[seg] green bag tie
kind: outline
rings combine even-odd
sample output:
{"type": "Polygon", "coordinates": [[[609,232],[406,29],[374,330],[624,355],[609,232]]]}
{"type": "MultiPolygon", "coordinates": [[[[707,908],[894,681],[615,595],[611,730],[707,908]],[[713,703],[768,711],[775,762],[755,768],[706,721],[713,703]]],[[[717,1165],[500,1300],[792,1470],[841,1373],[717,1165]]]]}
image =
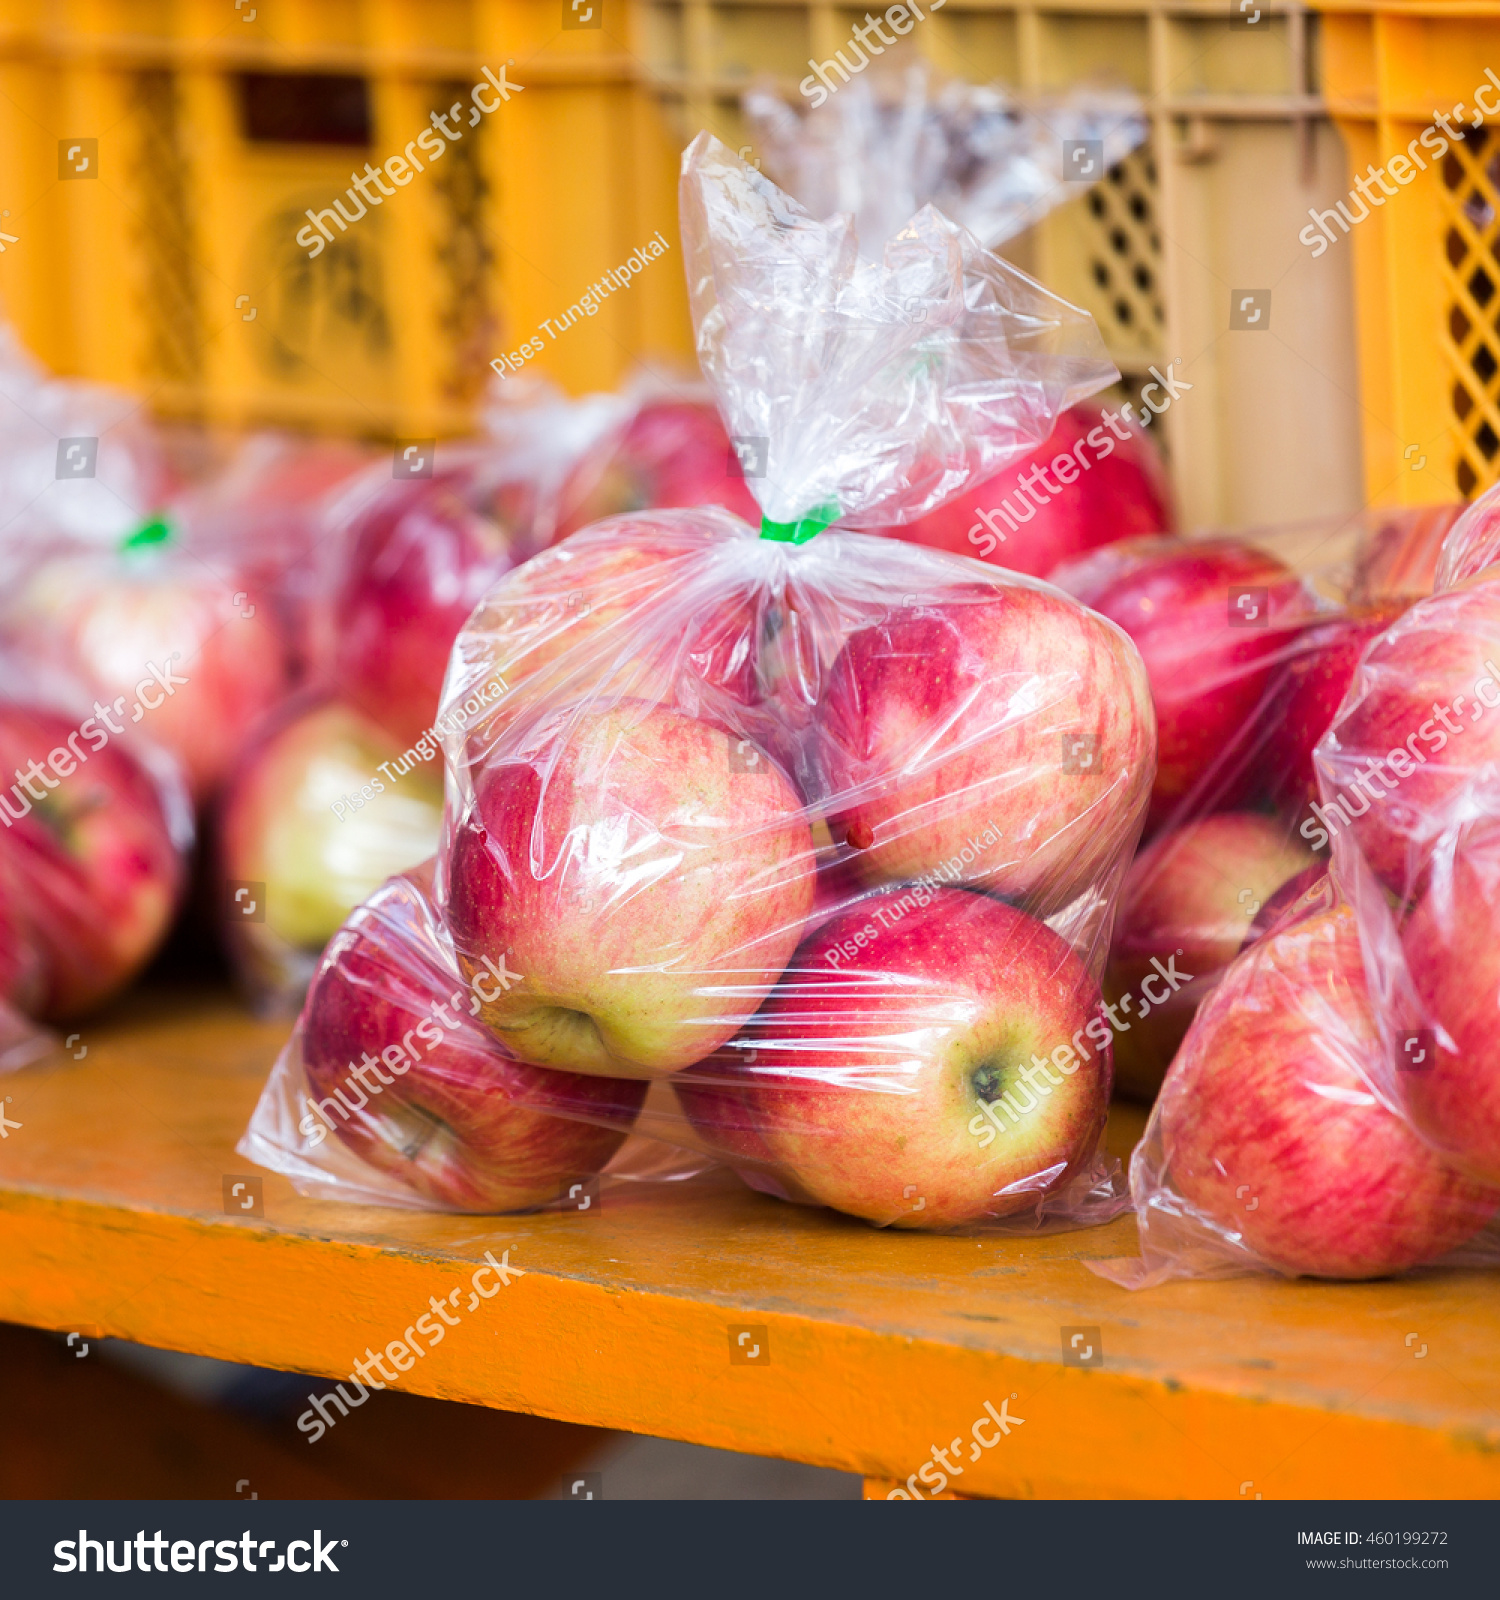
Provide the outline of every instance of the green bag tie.
{"type": "Polygon", "coordinates": [[[830,503],[817,508],[794,521],[782,523],[774,522],[763,515],[760,531],[760,538],[800,544],[808,541],[838,520],[841,511],[837,505],[830,503]]]}
{"type": "Polygon", "coordinates": [[[122,540],[120,548],[123,552],[157,546],[171,541],[175,531],[169,521],[163,516],[155,516],[140,525],[122,540]]]}

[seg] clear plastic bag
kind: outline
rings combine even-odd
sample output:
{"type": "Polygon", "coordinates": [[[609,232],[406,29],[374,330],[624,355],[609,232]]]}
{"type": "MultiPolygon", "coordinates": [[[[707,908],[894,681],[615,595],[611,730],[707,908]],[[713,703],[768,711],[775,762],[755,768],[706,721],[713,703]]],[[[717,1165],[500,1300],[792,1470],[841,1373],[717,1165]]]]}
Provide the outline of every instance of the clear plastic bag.
{"type": "Polygon", "coordinates": [[[990,256],[930,209],[916,217],[880,265],[860,261],[848,221],[820,224],[704,135],[684,156],[683,215],[700,355],[734,435],[761,438],[765,473],[746,478],[765,512],[761,535],[721,509],[662,511],[595,523],[501,580],[458,637],[445,688],[449,795],[433,894],[481,1021],[508,1053],[542,1070],[657,1083],[636,1126],[652,1136],[725,1157],[755,1186],[901,1227],[1076,1225],[1117,1214],[1123,1197],[1100,1144],[1110,1086],[1110,1036],[1097,989],[1114,894],[1140,825],[1154,764],[1154,723],[1141,660],[1119,629],[1056,591],[954,556],[821,527],[897,521],[935,507],[979,469],[995,467],[1048,436],[1061,405],[1112,375],[1087,318],[990,256]]]}
{"type": "Polygon", "coordinates": [[[474,1017],[491,978],[463,981],[430,898],[430,865],[391,879],[354,912],[323,954],[301,1018],[275,1066],[238,1149],[247,1158],[289,1177],[303,1194],[360,1203],[484,1212],[559,1206],[582,1210],[601,1198],[599,1181],[688,1176],[704,1163],[627,1138],[648,1090],[646,1083],[542,1070],[511,1058],[474,1017]]]}
{"type": "MultiPolygon", "coordinates": [[[[854,79],[826,104],[800,113],[769,89],[754,89],[743,99],[749,130],[770,171],[814,217],[853,214],[862,250],[874,256],[928,203],[993,250],[1065,199],[1079,196],[1146,137],[1141,102],[1129,91],[1079,87],[1063,95],[1021,100],[1010,90],[936,79],[921,63],[903,71],[854,79]]],[[[1040,577],[1097,545],[1176,530],[1168,479],[1153,444],[1129,408],[1093,406],[1064,410],[1050,436],[999,475],[979,473],[962,497],[888,530],[894,535],[1040,577]]]]}
{"type": "MultiPolygon", "coordinates": [[[[1414,606],[1367,651],[1336,721],[1316,752],[1323,798],[1318,812],[1357,915],[1384,1048],[1371,1078],[1377,1090],[1438,1152],[1477,1178],[1500,1186],[1500,1056],[1491,1023],[1500,998],[1500,970],[1494,957],[1500,902],[1500,581],[1478,574],[1414,606]]],[[[1468,532],[1461,519],[1449,542],[1468,532]]]]}
{"type": "Polygon", "coordinates": [[[814,84],[801,112],[771,89],[754,88],[742,102],[754,148],[763,155],[768,173],[815,218],[853,215],[863,247],[872,257],[929,203],[994,250],[1059,204],[1084,192],[1147,137],[1147,125],[1140,99],[1126,88],[1078,87],[1059,93],[1024,97],[1007,88],[936,79],[925,63],[901,71],[854,78],[830,97],[814,84]]]}
{"type": "Polygon", "coordinates": [[[1452,525],[1443,544],[1434,587],[1439,590],[1456,587],[1483,574],[1500,559],[1500,484],[1492,487],[1466,508],[1452,525]]]}
{"type": "Polygon", "coordinates": [[[805,518],[859,530],[912,522],[1047,439],[1061,410],[1118,377],[1091,318],[995,256],[929,206],[916,213],[875,262],[860,260],[858,232],[847,216],[820,223],[722,146],[699,138],[686,156],[681,221],[699,358],[733,440],[764,443],[746,477],[764,517],[773,524],[793,528],[805,518]]]}
{"type": "Polygon", "coordinates": [[[173,488],[172,474],[158,438],[139,399],[109,387],[50,376],[24,348],[10,325],[0,323],[0,568],[0,593],[13,581],[6,557],[22,554],[39,538],[111,548],[167,501],[173,488]]]}
{"type": "Polygon", "coordinates": [[[1354,912],[1326,877],[1265,936],[1232,964],[1199,1010],[1169,1071],[1131,1166],[1131,1188],[1140,1230],[1141,1259],[1088,1262],[1094,1271],[1129,1288],[1149,1287],[1174,1277],[1220,1277],[1255,1271],[1345,1279],[1384,1277],[1437,1261],[1491,1265],[1500,1260],[1500,1235],[1494,1226],[1500,1192],[1465,1176],[1413,1130],[1374,1090],[1384,1071],[1384,1052],[1354,912]]]}

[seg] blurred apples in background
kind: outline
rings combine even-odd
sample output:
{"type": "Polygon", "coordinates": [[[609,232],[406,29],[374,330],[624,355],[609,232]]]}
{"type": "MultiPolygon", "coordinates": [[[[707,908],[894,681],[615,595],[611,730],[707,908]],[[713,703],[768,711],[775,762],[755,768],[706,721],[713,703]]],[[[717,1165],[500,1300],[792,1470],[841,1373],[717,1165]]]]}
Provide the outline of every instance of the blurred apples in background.
{"type": "Polygon", "coordinates": [[[146,525],[154,540],[105,555],[72,555],[44,562],[21,591],[12,610],[11,639],[20,648],[77,675],[98,698],[130,722],[147,719],[150,738],[173,753],[183,766],[194,800],[202,805],[218,789],[236,758],[247,729],[285,696],[291,686],[286,645],[272,609],[174,544],[166,523],[146,525]]]}
{"type": "Polygon", "coordinates": [[[1359,605],[1374,607],[1389,603],[1398,608],[1432,593],[1442,548],[1449,531],[1467,507],[1463,503],[1370,510],[1363,515],[1366,523],[1357,553],[1352,590],[1353,600],[1359,605]]]}
{"type": "Polygon", "coordinates": [[[1309,627],[1297,639],[1270,716],[1271,791],[1276,798],[1304,808],[1319,797],[1312,754],[1323,735],[1332,724],[1367,647],[1391,625],[1405,608],[1401,601],[1389,600],[1373,606],[1352,609],[1342,616],[1309,627]]]}
{"type": "Polygon", "coordinates": [[[377,459],[373,448],[348,441],[259,432],[235,443],[225,461],[172,504],[172,517],[183,529],[183,542],[213,573],[235,576],[259,608],[268,608],[285,641],[293,679],[301,683],[311,664],[313,616],[325,581],[323,566],[330,507],[354,477],[370,470],[377,459]]]}
{"type": "Polygon", "coordinates": [[[433,726],[452,644],[466,619],[497,580],[514,565],[513,536],[489,517],[471,508],[449,482],[416,480],[388,482],[340,536],[345,540],[331,603],[334,690],[383,727],[405,747],[433,726]]]}
{"type": "Polygon", "coordinates": [[[354,708],[337,702],[305,699],[288,704],[262,733],[231,780],[220,823],[218,891],[230,944],[247,987],[263,1010],[295,1011],[323,948],[347,915],[389,878],[429,858],[437,848],[442,816],[442,761],[435,745],[407,752],[381,728],[354,708]]]}
{"type": "Polygon", "coordinates": [[[753,460],[753,445],[737,453],[712,402],[692,399],[656,399],[641,404],[619,430],[586,453],[573,470],[562,491],[557,532],[559,539],[603,517],[653,508],[686,508],[710,504],[722,506],[758,527],[761,513],[746,480],[746,473],[765,469],[753,460]]]}
{"type": "Polygon", "coordinates": [[[46,1020],[71,1018],[98,1006],[125,986],[153,955],[169,927],[184,885],[191,824],[185,797],[169,764],[153,772],[143,747],[132,752],[108,721],[91,716],[75,722],[54,709],[0,702],[0,772],[17,780],[0,792],[0,852],[4,860],[9,934],[22,948],[4,963],[9,996],[23,1011],[46,1020]]]}
{"type": "Polygon", "coordinates": [[[1286,883],[1314,865],[1314,854],[1275,817],[1257,812],[1221,812],[1162,832],[1136,856],[1122,888],[1105,985],[1108,1000],[1121,1008],[1122,1019],[1115,1038],[1116,1081],[1123,1094],[1148,1101],[1154,1096],[1199,1004],[1246,941],[1263,906],[1286,883]]]}

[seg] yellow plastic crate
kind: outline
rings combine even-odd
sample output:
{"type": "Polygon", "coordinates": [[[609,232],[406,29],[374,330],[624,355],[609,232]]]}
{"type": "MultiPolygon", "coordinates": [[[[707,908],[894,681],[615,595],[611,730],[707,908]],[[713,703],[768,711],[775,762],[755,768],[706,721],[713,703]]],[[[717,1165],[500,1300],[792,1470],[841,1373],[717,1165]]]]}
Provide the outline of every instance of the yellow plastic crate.
{"type": "MultiPolygon", "coordinates": [[[[935,9],[926,2],[907,40],[942,72],[977,82],[1001,81],[1029,91],[1056,89],[1104,76],[1138,91],[1151,121],[1151,140],[1092,193],[1059,208],[1006,252],[1047,285],[1092,310],[1117,363],[1136,386],[1171,360],[1194,386],[1162,419],[1185,525],[1254,525],[1344,514],[1363,503],[1351,279],[1348,262],[1310,262],[1296,235],[1310,205],[1327,206],[1348,189],[1343,151],[1318,90],[1317,20],[1284,0],[1255,0],[1261,23],[1237,25],[1230,0],[945,0],[935,9]],[[1270,329],[1231,331],[1230,306],[1233,290],[1271,290],[1270,329]]],[[[708,125],[736,149],[746,143],[737,97],[756,74],[770,75],[793,100],[812,59],[827,61],[847,40],[866,9],[811,0],[638,0],[640,52],[684,135],[708,125]]]]}
{"type": "Polygon", "coordinates": [[[589,316],[550,339],[532,365],[576,391],[615,383],[639,355],[689,357],[691,345],[675,222],[676,144],[630,50],[624,0],[593,0],[572,10],[586,25],[563,27],[569,0],[75,0],[2,0],[0,21],[0,302],[34,352],[54,370],[127,384],[164,412],[227,421],[295,424],[375,436],[429,437],[467,430],[491,360],[574,306],[583,291],[660,230],[673,248],[589,316]],[[435,111],[469,99],[486,66],[522,88],[469,128],[444,156],[349,226],[313,260],[295,238],[309,208],[324,211],[363,167],[400,156],[435,111]]]}
{"type": "MultiPolygon", "coordinates": [[[[1335,240],[1324,256],[1352,255],[1356,275],[1366,482],[1372,504],[1416,504],[1473,496],[1500,478],[1500,337],[1495,329],[1500,292],[1500,250],[1495,225],[1500,206],[1500,114],[1439,155],[1433,148],[1443,136],[1433,119],[1463,101],[1472,117],[1476,87],[1488,84],[1486,66],[1500,73],[1500,13],[1494,4],[1438,3],[1362,4],[1320,0],[1325,41],[1325,85],[1329,106],[1348,144],[1351,171],[1364,174],[1370,164],[1382,167],[1432,127],[1423,171],[1406,158],[1407,180],[1374,205],[1342,196],[1354,224],[1345,234],[1343,218],[1328,224],[1335,240]]],[[[1500,102],[1492,85],[1480,105],[1500,102]]]]}

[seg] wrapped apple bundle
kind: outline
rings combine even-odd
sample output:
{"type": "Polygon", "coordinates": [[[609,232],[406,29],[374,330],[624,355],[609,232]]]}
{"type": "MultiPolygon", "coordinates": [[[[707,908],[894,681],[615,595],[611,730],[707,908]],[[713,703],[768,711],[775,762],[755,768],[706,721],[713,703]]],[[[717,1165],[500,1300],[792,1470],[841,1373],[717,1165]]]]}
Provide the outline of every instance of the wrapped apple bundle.
{"type": "MultiPolygon", "coordinates": [[[[352,914],[323,954],[294,1034],[278,1060],[238,1150],[259,1164],[289,1176],[302,1193],[340,1200],[475,1212],[511,1211],[573,1201],[612,1162],[630,1173],[642,1152],[621,1149],[648,1090],[646,1082],[541,1069],[517,1059],[475,1018],[485,997],[506,981],[489,973],[463,980],[431,898],[430,864],[388,881],[352,914]]],[[[692,1169],[679,1159],[670,1170],[679,1177],[692,1169]]]]}
{"type": "Polygon", "coordinates": [[[699,354],[733,437],[759,440],[765,473],[747,479],[763,510],[761,532],[716,507],[615,517],[583,530],[501,580],[460,633],[445,685],[449,792],[434,892],[462,976],[479,994],[478,1018],[508,1055],[543,1072],[662,1084],[640,1113],[640,1131],[728,1159],[755,1187],[899,1227],[1075,1223],[1114,1215],[1122,1196],[1100,1146],[1111,1076],[1110,1033],[1097,988],[1114,896],[1144,813],[1154,767],[1154,720],[1141,659],[1121,629],[1054,590],[967,559],[841,530],[919,516],[1048,435],[1061,408],[1112,376],[1093,325],[928,208],[875,261],[861,261],[848,218],[819,224],[706,134],[684,156],[683,216],[699,354]]]}
{"type": "MultiPolygon", "coordinates": [[[[1337,718],[1318,748],[1322,823],[1331,837],[1335,861],[1357,912],[1384,1048],[1374,1081],[1379,1092],[1437,1152],[1480,1181],[1500,1186],[1500,1055],[1492,1023],[1500,1002],[1500,966],[1495,953],[1500,894],[1500,580],[1480,574],[1416,604],[1367,651],[1337,718]]],[[[1451,552],[1462,567],[1470,552],[1451,552]]],[[[1449,541],[1465,532],[1461,520],[1449,541]]]]}
{"type": "Polygon", "coordinates": [[[1352,598],[1349,560],[1327,560],[1324,529],[1269,530],[1240,538],[1136,539],[1099,550],[1053,574],[1058,585],[1115,621],[1130,634],[1145,660],[1158,722],[1158,764],[1144,844],[1123,887],[1106,982],[1107,1000],[1123,1017],[1115,1043],[1119,1087],[1132,1098],[1151,1099],[1201,1002],[1269,910],[1298,895],[1325,870],[1328,838],[1318,819],[1313,754],[1355,674],[1361,653],[1401,613],[1402,602],[1363,603],[1352,598]]]}
{"type": "Polygon", "coordinates": [[[183,890],[193,835],[192,813],[182,776],[171,756],[146,742],[132,725],[128,706],[103,703],[8,659],[0,659],[0,772],[13,780],[0,791],[0,1001],[44,1022],[69,1020],[97,1008],[118,993],[150,960],[168,931],[183,890]]]}
{"type": "Polygon", "coordinates": [[[194,803],[203,807],[217,794],[236,759],[247,728],[285,697],[291,688],[287,644],[272,608],[260,602],[228,551],[216,558],[186,542],[175,518],[155,517],[135,528],[113,549],[47,545],[35,554],[28,574],[11,589],[1,623],[13,648],[79,680],[94,696],[175,756],[187,778],[194,803]]]}
{"type": "Polygon", "coordinates": [[[1493,1264],[1500,1256],[1500,1237],[1490,1225],[1500,1207],[1500,1189],[1466,1173],[1416,1133],[1378,1092],[1385,1053],[1354,914],[1326,877],[1232,965],[1195,1016],[1170,1070],[1131,1164],[1131,1190],[1138,1218],[1141,1259],[1088,1263],[1096,1272],[1135,1289],[1178,1277],[1219,1277],[1254,1271],[1343,1279],[1379,1278],[1443,1259],[1493,1264]]]}

